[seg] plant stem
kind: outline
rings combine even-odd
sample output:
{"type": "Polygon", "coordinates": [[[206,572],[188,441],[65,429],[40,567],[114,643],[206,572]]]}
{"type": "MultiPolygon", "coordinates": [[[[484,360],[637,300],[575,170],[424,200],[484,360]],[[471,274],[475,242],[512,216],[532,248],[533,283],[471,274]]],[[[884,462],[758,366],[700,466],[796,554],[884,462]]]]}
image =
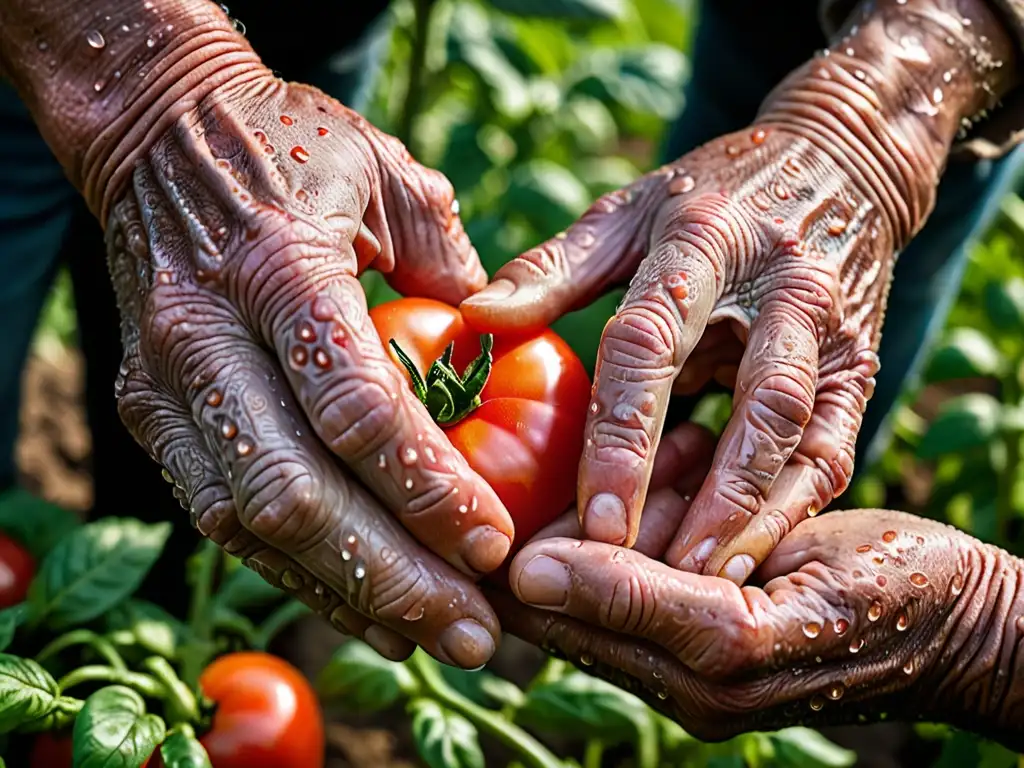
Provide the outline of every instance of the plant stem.
{"type": "Polygon", "coordinates": [[[108,663],[112,668],[123,671],[128,669],[125,662],[109,640],[87,629],[79,629],[67,633],[55,639],[36,655],[36,661],[41,663],[68,648],[77,645],[84,645],[92,649],[108,663]]]}
{"type": "Polygon", "coordinates": [[[58,682],[58,686],[62,693],[68,689],[77,685],[88,682],[104,682],[121,685],[131,688],[147,697],[161,700],[166,697],[165,687],[151,676],[101,665],[89,665],[74,670],[63,677],[58,682]]]}
{"type": "Polygon", "coordinates": [[[259,650],[266,651],[273,639],[284,629],[299,618],[312,612],[307,606],[295,600],[290,600],[276,610],[263,622],[258,631],[255,646],[259,650]]]}
{"type": "Polygon", "coordinates": [[[409,64],[406,92],[398,122],[397,135],[415,156],[412,133],[414,123],[419,112],[422,95],[422,74],[425,66],[431,15],[435,0],[412,0],[415,20],[412,43],[412,49],[409,64]]]}
{"type": "Polygon", "coordinates": [[[592,739],[587,742],[584,755],[584,760],[583,764],[584,768],[601,768],[603,759],[604,749],[604,744],[597,740],[592,739]]]}
{"type": "Polygon", "coordinates": [[[421,650],[417,650],[410,659],[409,666],[420,678],[426,691],[441,704],[471,721],[480,730],[490,735],[509,748],[522,755],[524,763],[535,768],[563,768],[562,763],[545,747],[531,735],[517,725],[502,718],[499,714],[478,705],[463,696],[448,685],[431,659],[421,650]]]}
{"type": "Polygon", "coordinates": [[[193,693],[177,675],[167,660],[157,655],[144,660],[143,665],[162,686],[166,693],[163,698],[167,706],[167,720],[173,724],[178,723],[195,722],[199,717],[199,708],[197,700],[193,693]]]}
{"type": "MultiPolygon", "coordinates": [[[[188,622],[197,641],[197,647],[209,648],[212,634],[211,609],[211,597],[213,589],[213,582],[223,558],[223,554],[218,546],[211,541],[204,539],[197,557],[197,565],[190,604],[188,622]]],[[[206,662],[205,654],[200,654],[194,648],[191,653],[185,654],[182,660],[182,671],[185,681],[192,686],[197,684],[200,673],[206,662]]]]}

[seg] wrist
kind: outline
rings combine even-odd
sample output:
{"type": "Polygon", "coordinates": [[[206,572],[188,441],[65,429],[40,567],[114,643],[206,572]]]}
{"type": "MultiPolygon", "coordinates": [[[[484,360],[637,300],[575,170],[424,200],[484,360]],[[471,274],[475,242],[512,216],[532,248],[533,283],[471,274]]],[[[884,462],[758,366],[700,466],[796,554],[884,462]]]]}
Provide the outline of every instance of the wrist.
{"type": "Polygon", "coordinates": [[[922,697],[927,715],[982,734],[1010,745],[1024,746],[1024,656],[1020,652],[1024,643],[1024,562],[999,549],[975,543],[964,563],[961,594],[950,597],[958,603],[948,616],[942,638],[942,652],[935,660],[930,677],[932,681],[922,697]]]}
{"type": "Polygon", "coordinates": [[[217,6],[204,0],[153,0],[125,3],[115,0],[72,0],[43,4],[21,0],[0,0],[0,67],[13,82],[29,108],[43,136],[94,213],[104,222],[113,198],[129,183],[132,165],[161,133],[214,89],[267,74],[249,45],[217,6]]]}
{"type": "Polygon", "coordinates": [[[966,0],[958,5],[965,16],[950,13],[936,0],[880,0],[865,4],[834,44],[799,69],[776,88],[762,107],[758,123],[774,123],[809,140],[832,157],[891,226],[894,249],[900,251],[923,224],[933,206],[937,184],[953,142],[963,123],[996,103],[1016,82],[1015,45],[1008,31],[985,0],[966,0]]]}

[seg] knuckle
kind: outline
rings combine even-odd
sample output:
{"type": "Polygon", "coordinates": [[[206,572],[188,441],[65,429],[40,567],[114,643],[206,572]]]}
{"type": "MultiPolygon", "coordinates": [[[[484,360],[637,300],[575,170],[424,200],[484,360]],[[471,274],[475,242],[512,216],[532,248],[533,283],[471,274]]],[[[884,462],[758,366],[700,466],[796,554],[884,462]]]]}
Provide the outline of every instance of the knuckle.
{"type": "Polygon", "coordinates": [[[364,368],[348,371],[346,376],[320,393],[311,414],[321,430],[324,439],[336,453],[350,460],[358,460],[378,450],[395,436],[400,426],[397,401],[391,397],[392,392],[397,392],[398,382],[394,382],[391,389],[364,368]]]}
{"type": "Polygon", "coordinates": [[[750,418],[753,425],[767,433],[778,445],[791,443],[793,448],[812,416],[814,405],[814,393],[800,375],[783,370],[767,375],[754,390],[750,410],[750,418]]]}
{"type": "Polygon", "coordinates": [[[646,574],[634,572],[616,580],[609,595],[607,611],[604,617],[605,626],[615,630],[630,633],[643,633],[650,625],[657,608],[657,600],[655,592],[646,574]]]}
{"type": "Polygon", "coordinates": [[[625,424],[611,420],[602,420],[595,423],[592,431],[593,449],[596,458],[610,463],[631,465],[644,460],[650,455],[653,440],[647,430],[640,426],[625,424]]]}
{"type": "Polygon", "coordinates": [[[662,301],[645,300],[621,310],[606,328],[601,345],[601,365],[612,365],[626,376],[627,381],[659,379],[668,380],[674,377],[677,366],[676,354],[678,330],[674,319],[662,301]]]}
{"type": "Polygon", "coordinates": [[[362,610],[367,614],[384,623],[393,623],[418,619],[433,611],[429,581],[417,564],[407,557],[400,556],[390,563],[380,563],[374,573],[372,587],[361,592],[359,598],[362,610]]]}
{"type": "Polygon", "coordinates": [[[243,525],[260,539],[287,548],[291,546],[300,546],[324,535],[330,524],[330,510],[324,502],[323,484],[301,463],[283,451],[271,451],[255,460],[240,481],[239,500],[239,517],[243,525]]]}

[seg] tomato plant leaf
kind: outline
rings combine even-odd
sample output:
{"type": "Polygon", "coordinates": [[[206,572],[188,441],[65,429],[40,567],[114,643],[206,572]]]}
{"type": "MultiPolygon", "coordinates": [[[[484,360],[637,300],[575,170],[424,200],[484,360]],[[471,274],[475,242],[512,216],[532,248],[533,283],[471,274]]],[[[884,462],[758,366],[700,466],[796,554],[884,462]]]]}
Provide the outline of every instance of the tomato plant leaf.
{"type": "Polygon", "coordinates": [[[856,752],[838,746],[813,729],[801,727],[792,727],[770,735],[774,748],[774,762],[781,768],[848,768],[857,762],[856,752]]]}
{"type": "Polygon", "coordinates": [[[412,727],[419,754],[431,768],[484,768],[485,762],[476,727],[461,715],[443,708],[433,700],[420,698],[412,701],[409,707],[412,718],[412,727]]]}
{"type": "Polygon", "coordinates": [[[983,333],[973,328],[960,328],[952,330],[945,340],[934,351],[925,371],[924,379],[928,384],[956,379],[1001,375],[1007,364],[1005,358],[993,341],[983,333]]]}
{"type": "Polygon", "coordinates": [[[110,686],[98,690],[89,697],[76,720],[73,732],[74,768],[136,768],[156,749],[165,736],[165,726],[162,719],[145,711],[145,703],[137,692],[122,686],[110,686]]]}
{"type": "Polygon", "coordinates": [[[440,664],[439,669],[446,682],[471,701],[485,707],[506,706],[517,708],[523,705],[526,699],[524,692],[513,683],[486,670],[471,671],[440,664]]]}
{"type": "Polygon", "coordinates": [[[0,495],[0,530],[23,545],[38,560],[45,556],[64,535],[80,525],[78,518],[71,512],[38,497],[23,489],[17,488],[0,495]]]}
{"type": "Polygon", "coordinates": [[[44,668],[33,660],[6,654],[0,654],[0,733],[5,733],[31,722],[45,717],[56,707],[59,696],[59,689],[56,682],[44,668]]]}
{"type": "Polygon", "coordinates": [[[984,308],[993,325],[1001,331],[1017,334],[1024,332],[1024,280],[1019,277],[1014,277],[1008,280],[993,280],[986,285],[984,292],[984,308]]]}
{"type": "Polygon", "coordinates": [[[182,643],[189,639],[190,631],[185,624],[154,603],[137,599],[129,599],[109,612],[106,619],[107,630],[111,632],[127,632],[137,645],[149,652],[171,659],[175,658],[182,643]]]}
{"type": "Polygon", "coordinates": [[[395,703],[403,694],[410,695],[416,691],[418,685],[412,673],[405,665],[385,659],[362,641],[350,640],[337,649],[331,659],[318,676],[316,686],[319,693],[325,700],[336,702],[347,710],[368,713],[384,709],[395,703]]]}
{"type": "Polygon", "coordinates": [[[620,19],[625,12],[624,0],[490,0],[490,4],[503,12],[519,16],[552,19],[568,19],[594,21],[620,19]]]}
{"type": "Polygon", "coordinates": [[[917,447],[918,458],[931,459],[944,454],[961,452],[985,445],[997,434],[1000,425],[1001,407],[1000,402],[988,394],[972,393],[948,400],[931,424],[917,447]]]}
{"type": "Polygon", "coordinates": [[[285,596],[284,592],[270,584],[251,568],[238,564],[222,582],[213,600],[215,605],[241,612],[247,610],[271,605],[282,601],[285,596]]]}
{"type": "Polygon", "coordinates": [[[10,645],[14,638],[15,633],[18,627],[22,625],[28,618],[30,614],[28,603],[21,603],[9,607],[0,611],[0,652],[6,650],[10,645]]]}
{"type": "Polygon", "coordinates": [[[518,717],[537,728],[546,731],[574,731],[586,737],[598,738],[604,743],[608,744],[633,739],[649,720],[650,710],[640,699],[609,683],[578,671],[574,671],[558,680],[538,686],[527,693],[526,703],[519,711],[518,717]]]}
{"type": "Polygon", "coordinates": [[[212,768],[210,759],[205,749],[195,736],[194,732],[190,726],[184,726],[171,732],[164,741],[160,748],[161,755],[165,768],[212,768]]]}
{"type": "Polygon", "coordinates": [[[112,608],[135,590],[159,556],[171,529],[169,523],[146,525],[135,519],[107,518],[82,526],[61,541],[45,558],[29,592],[29,598],[35,619],[45,618],[50,628],[59,629],[89,621],[112,608]]]}

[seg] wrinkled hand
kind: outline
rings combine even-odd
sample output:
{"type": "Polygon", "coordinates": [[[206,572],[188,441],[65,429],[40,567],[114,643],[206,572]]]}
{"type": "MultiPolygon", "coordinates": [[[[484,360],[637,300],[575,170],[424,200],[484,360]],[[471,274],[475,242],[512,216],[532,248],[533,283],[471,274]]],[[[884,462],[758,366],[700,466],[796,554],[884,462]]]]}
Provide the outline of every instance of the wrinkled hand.
{"type": "Polygon", "coordinates": [[[955,12],[951,4],[922,0],[885,0],[864,4],[846,38],[793,73],[769,97],[751,128],[713,141],[598,202],[571,229],[504,266],[487,289],[463,303],[465,317],[483,330],[540,327],[627,281],[630,289],[603,335],[577,488],[583,533],[589,539],[630,546],[635,539],[671,394],[693,394],[712,379],[735,389],[733,416],[720,442],[713,467],[666,556],[668,564],[742,583],[796,524],[821,510],[847,487],[853,469],[855,444],[878,367],[877,348],[895,253],[910,240],[932,208],[939,176],[962,116],[968,118],[1002,88],[998,68],[984,63],[1013,55],[1006,36],[982,2],[955,12]]]}
{"type": "Polygon", "coordinates": [[[462,228],[449,182],[415,163],[401,145],[316,89],[282,82],[261,69],[211,94],[175,122],[136,163],[130,191],[112,207],[107,230],[111,270],[124,320],[125,359],[117,385],[120,413],[138,441],[162,464],[200,531],[326,616],[342,630],[362,637],[393,659],[410,653],[412,640],[445,662],[473,668],[488,661],[500,637],[496,618],[472,580],[499,565],[509,550],[514,526],[495,494],[468,466],[412,394],[375,333],[357,275],[368,266],[381,271],[397,291],[457,303],[487,280],[462,228]]]}
{"type": "MultiPolygon", "coordinates": [[[[763,586],[740,587],[724,579],[681,572],[659,561],[686,507],[685,497],[700,459],[681,461],[677,456],[660,462],[655,479],[686,474],[691,478],[652,492],[633,551],[599,542],[550,537],[578,535],[578,521],[571,515],[552,525],[520,553],[512,564],[510,582],[519,600],[545,610],[528,609],[510,595],[494,592],[492,599],[507,630],[637,693],[700,738],[718,740],[752,729],[770,729],[802,723],[853,723],[886,717],[928,717],[974,727],[1001,738],[1021,742],[1024,702],[1024,663],[1014,654],[1021,641],[1018,619],[1024,606],[1021,562],[944,525],[900,513],[877,510],[837,512],[798,524],[755,575],[763,586]]],[[[702,450],[703,438],[685,426],[670,438],[684,453],[702,450]]]]}

